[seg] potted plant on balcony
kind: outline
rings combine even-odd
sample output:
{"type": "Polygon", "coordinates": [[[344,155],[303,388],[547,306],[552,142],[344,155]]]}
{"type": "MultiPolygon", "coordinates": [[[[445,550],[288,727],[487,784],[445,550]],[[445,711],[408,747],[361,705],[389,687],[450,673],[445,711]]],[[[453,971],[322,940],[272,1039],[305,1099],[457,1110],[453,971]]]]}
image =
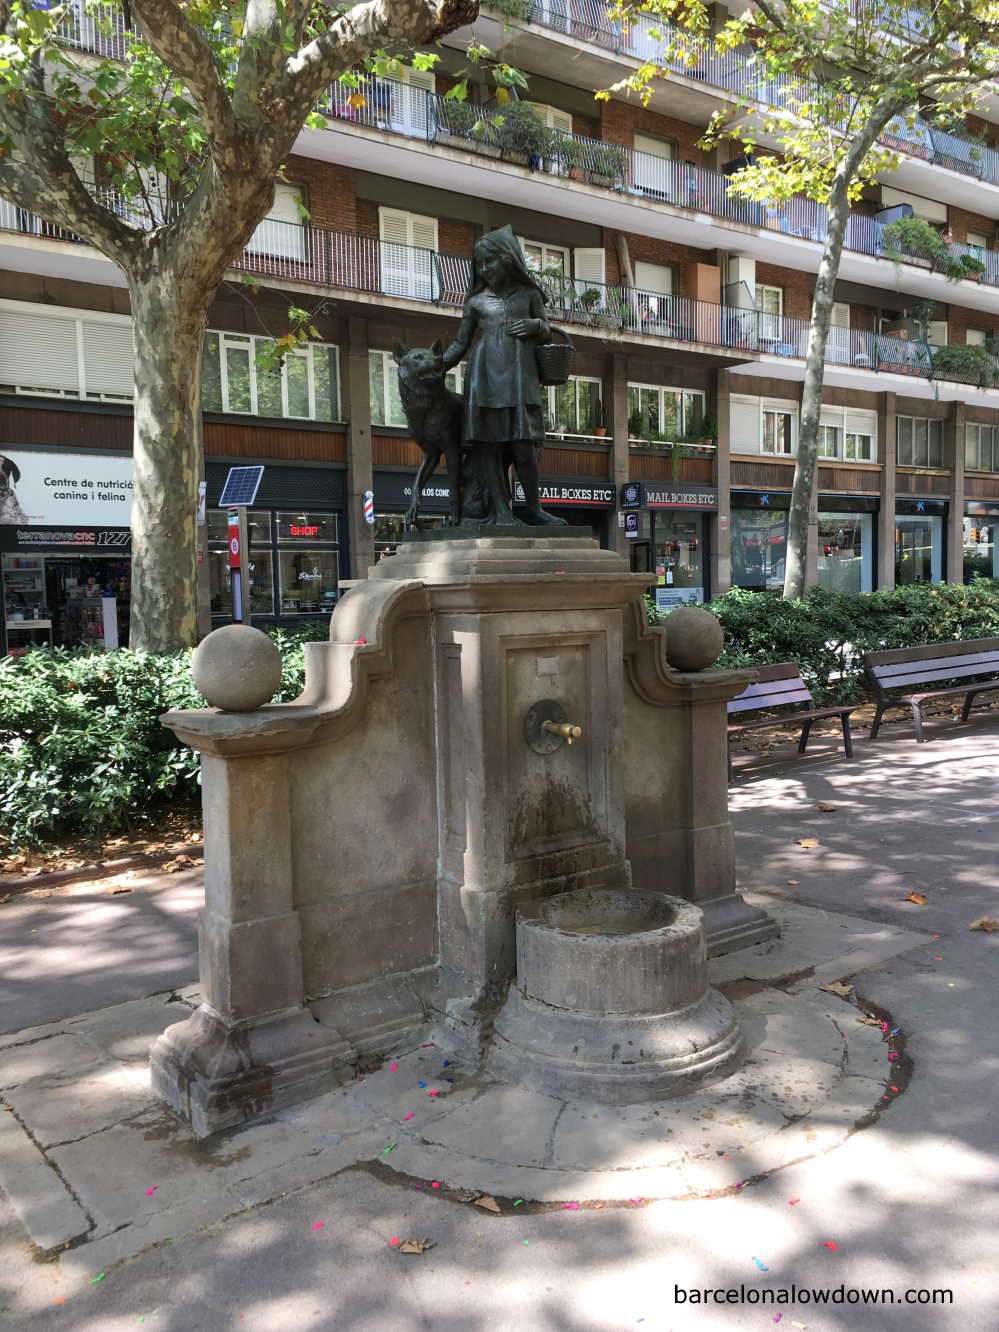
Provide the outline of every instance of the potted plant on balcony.
{"type": "Polygon", "coordinates": [[[591,183],[611,188],[621,187],[625,179],[627,159],[625,150],[615,145],[591,142],[583,147],[580,165],[584,167],[591,183]]]}
{"type": "Polygon", "coordinates": [[[553,134],[536,113],[527,103],[513,102],[504,107],[494,118],[495,133],[503,157],[507,160],[534,167],[540,165],[546,157],[552,156],[553,134]]]}
{"type": "Polygon", "coordinates": [[[480,119],[481,109],[472,103],[459,101],[455,99],[439,98],[436,107],[437,125],[436,142],[467,149],[471,139],[476,149],[482,147],[476,132],[481,123],[480,119]]]}
{"type": "Polygon", "coordinates": [[[915,217],[898,218],[885,225],[882,231],[882,247],[884,256],[892,261],[897,267],[904,261],[928,268],[937,267],[949,258],[948,248],[935,228],[923,219],[915,217]]]}
{"type": "Polygon", "coordinates": [[[932,348],[932,374],[934,379],[944,379],[971,384],[984,388],[993,387],[996,381],[996,366],[992,356],[985,346],[963,346],[950,344],[945,346],[932,348]]]}

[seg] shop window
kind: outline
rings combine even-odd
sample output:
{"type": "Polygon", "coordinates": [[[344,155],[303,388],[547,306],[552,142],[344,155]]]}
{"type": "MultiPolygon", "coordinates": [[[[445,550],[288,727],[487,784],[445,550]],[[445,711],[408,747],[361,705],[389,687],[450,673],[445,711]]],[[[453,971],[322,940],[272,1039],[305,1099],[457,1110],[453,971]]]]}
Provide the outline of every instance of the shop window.
{"type": "Polygon", "coordinates": [[[744,588],[780,591],[783,587],[787,544],[787,511],[740,510],[736,509],[731,512],[731,539],[732,581],[734,585],[744,588]]]}
{"type": "Polygon", "coordinates": [[[999,549],[997,516],[965,516],[963,523],[963,579],[968,584],[976,577],[985,578],[999,578],[999,549]]]}
{"type": "MultiPolygon", "coordinates": [[[[374,536],[375,554],[377,560],[394,554],[405,533],[405,514],[399,513],[375,513],[374,536]]],[[[413,523],[413,529],[421,531],[444,527],[445,515],[419,514],[413,523]]]]}
{"type": "Polygon", "coordinates": [[[705,590],[704,550],[704,520],[702,515],[675,515],[661,510],[652,512],[652,537],[654,569],[659,586],[681,589],[697,589],[703,601],[705,590]]]}
{"type": "Polygon", "coordinates": [[[260,360],[261,354],[272,346],[272,340],[210,330],[205,336],[202,363],[202,407],[208,412],[256,415],[267,417],[332,421],[339,419],[338,349],[332,344],[312,343],[286,354],[280,367],[274,370],[260,360]]]}
{"type": "Polygon", "coordinates": [[[818,548],[817,571],[819,585],[831,591],[854,593],[871,591],[873,584],[873,516],[868,513],[819,513],[818,518],[818,548]]]}
{"type": "Polygon", "coordinates": [[[896,516],[896,545],[895,578],[897,586],[940,582],[942,575],[943,517],[932,515],[896,516]]]}
{"type": "Polygon", "coordinates": [[[970,470],[989,472],[999,471],[999,431],[994,426],[975,424],[966,424],[965,467],[970,470]]]}
{"type": "Polygon", "coordinates": [[[600,380],[573,376],[566,385],[550,386],[546,389],[546,428],[550,433],[591,435],[601,423],[600,380]]]}
{"type": "Polygon", "coordinates": [[[794,414],[790,411],[763,409],[763,429],[762,452],[782,456],[791,456],[794,451],[794,414]]]}
{"type": "Polygon", "coordinates": [[[290,512],[278,511],[275,516],[276,520],[277,537],[278,543],[336,543],[338,539],[338,517],[334,513],[290,512]]]}
{"type": "Polygon", "coordinates": [[[335,605],[338,595],[338,550],[327,547],[307,549],[278,549],[279,578],[279,612],[284,616],[330,612],[335,605]]]}
{"type": "Polygon", "coordinates": [[[699,442],[705,415],[705,395],[699,391],[629,383],[629,435],[636,439],[680,440],[687,438],[699,442]]]}
{"type": "MultiPolygon", "coordinates": [[[[407,424],[398,389],[398,369],[391,351],[373,350],[368,352],[369,375],[369,394],[372,425],[406,428],[407,424]]],[[[462,392],[463,366],[458,366],[448,372],[445,378],[446,385],[456,393],[462,392]]]]}
{"type": "Polygon", "coordinates": [[[897,449],[899,466],[942,468],[943,461],[942,423],[939,419],[899,416],[897,420],[897,449]]]}
{"type": "MultiPolygon", "coordinates": [[[[251,546],[271,544],[271,511],[262,509],[248,509],[247,514],[247,526],[248,538],[251,546]]],[[[228,541],[228,509],[212,509],[207,512],[207,532],[209,544],[218,543],[226,547],[228,541]]]]}

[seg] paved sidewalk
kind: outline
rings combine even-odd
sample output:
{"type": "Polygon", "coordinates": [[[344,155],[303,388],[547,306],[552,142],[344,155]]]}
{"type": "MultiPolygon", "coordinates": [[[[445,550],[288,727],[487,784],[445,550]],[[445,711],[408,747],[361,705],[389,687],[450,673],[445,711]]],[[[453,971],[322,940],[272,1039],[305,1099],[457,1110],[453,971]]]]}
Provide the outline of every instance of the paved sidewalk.
{"type": "MultiPolygon", "coordinates": [[[[20,1225],[0,1207],[0,1324],[107,1332],[137,1326],[181,1332],[223,1328],[475,1331],[773,1328],[774,1314],[812,1329],[994,1329],[999,1323],[995,1254],[999,1230],[999,1133],[993,1109],[999,1052],[996,1012],[999,936],[967,931],[976,915],[999,915],[995,823],[999,798],[999,734],[994,721],[945,731],[929,746],[898,739],[859,748],[855,764],[822,752],[788,763],[767,759],[741,768],[732,798],[743,887],[778,898],[795,937],[752,958],[720,960],[719,976],[755,975],[741,1002],[784,1006],[787,1030],[821,1066],[824,1047],[804,1016],[816,1005],[839,1004],[851,1018],[862,1051],[871,1030],[855,1023],[856,1010],[814,990],[824,975],[850,973],[859,997],[888,1011],[903,1029],[913,1076],[873,1124],[831,1144],[818,1123],[812,1154],[724,1196],[572,1208],[502,1205],[496,1216],[421,1174],[425,1163],[377,1162],[385,1143],[384,1122],[361,1151],[374,1165],[335,1159],[344,1125],[307,1109],[208,1148],[185,1146],[173,1121],[143,1099],[142,1048],[150,1027],[194,999],[190,991],[3,1039],[32,1102],[8,1114],[33,1118],[44,1150],[89,1181],[77,1200],[85,1214],[95,1194],[120,1213],[104,1217],[108,1242],[134,1247],[133,1228],[145,1230],[151,1248],[115,1264],[93,1285],[86,1241],[50,1262],[34,1262],[20,1225]],[[942,1288],[954,1292],[950,1307],[816,1305],[800,1296],[802,1286],[834,1291],[842,1284],[858,1288],[942,1288]],[[673,1286],[773,1292],[794,1283],[800,1290],[795,1305],[676,1303],[673,1286]],[[808,952],[816,974],[776,989],[766,983],[785,973],[779,948],[808,952]],[[35,1083],[55,1041],[68,1041],[55,1087],[35,1083]],[[389,1243],[395,1237],[430,1237],[436,1246],[422,1255],[403,1255],[389,1243]],[[97,1136],[123,1133],[119,1154],[92,1152],[97,1136]],[[134,1127],[105,1130],[99,1118],[109,1104],[134,1127]],[[74,1143],[57,1147],[72,1096],[74,1143]],[[114,1093],[103,1082],[109,1056],[120,1069],[114,1093]],[[272,1180],[256,1170],[266,1141],[272,1180]],[[925,894],[927,906],[903,901],[910,890],[925,894]],[[82,1075],[65,1083],[71,1057],[82,1075]],[[114,1101],[134,1096],[132,1116],[114,1101]],[[299,1161],[299,1180],[281,1175],[299,1161]]],[[[368,1114],[389,1070],[337,1098],[368,1114]]]]}

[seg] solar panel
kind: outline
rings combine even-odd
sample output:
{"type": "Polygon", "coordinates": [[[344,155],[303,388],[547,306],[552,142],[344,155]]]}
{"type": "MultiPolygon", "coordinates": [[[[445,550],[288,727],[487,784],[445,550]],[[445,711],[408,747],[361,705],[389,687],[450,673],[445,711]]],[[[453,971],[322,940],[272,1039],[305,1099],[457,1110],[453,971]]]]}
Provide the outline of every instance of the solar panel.
{"type": "Polygon", "coordinates": [[[237,506],[251,506],[255,501],[264,470],[264,466],[238,466],[230,469],[219,501],[219,507],[223,508],[237,506]]]}

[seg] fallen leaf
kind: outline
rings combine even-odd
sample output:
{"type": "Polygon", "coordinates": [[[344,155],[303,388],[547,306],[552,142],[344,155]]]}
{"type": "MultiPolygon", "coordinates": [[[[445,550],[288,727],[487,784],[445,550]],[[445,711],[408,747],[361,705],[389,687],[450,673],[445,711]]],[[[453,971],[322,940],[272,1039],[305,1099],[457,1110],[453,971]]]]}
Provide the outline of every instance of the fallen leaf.
{"type": "Polygon", "coordinates": [[[411,1239],[403,1240],[399,1245],[399,1252],[407,1254],[421,1254],[433,1247],[433,1242],[428,1238],[422,1239],[411,1239]]]}
{"type": "Polygon", "coordinates": [[[111,890],[111,895],[117,895],[130,894],[133,890],[129,887],[116,887],[111,890]]]}
{"type": "Polygon", "coordinates": [[[999,923],[994,919],[983,916],[978,918],[968,926],[970,931],[979,930],[990,933],[999,929],[999,923]]]}
{"type": "Polygon", "coordinates": [[[798,845],[805,849],[813,849],[821,846],[819,839],[812,837],[807,837],[796,839],[798,845]]]}
{"type": "Polygon", "coordinates": [[[819,803],[816,808],[822,812],[836,812],[839,807],[828,803],[819,803]]]}
{"type": "Polygon", "coordinates": [[[876,1019],[865,1015],[856,1019],[857,1022],[865,1025],[879,1027],[883,1025],[876,1019]]]}
{"type": "Polygon", "coordinates": [[[488,1195],[484,1195],[475,1200],[475,1205],[494,1213],[500,1213],[501,1209],[495,1199],[488,1195]]]}
{"type": "Polygon", "coordinates": [[[928,900],[924,894],[914,891],[907,894],[903,900],[919,905],[926,906],[928,900]]]}
{"type": "Polygon", "coordinates": [[[848,998],[852,991],[852,987],[839,981],[834,981],[829,983],[817,986],[819,990],[832,993],[840,997],[848,998]]]}
{"type": "Polygon", "coordinates": [[[175,873],[192,867],[196,864],[192,858],[183,854],[176,856],[161,867],[160,873],[175,873]]]}
{"type": "Polygon", "coordinates": [[[787,886],[799,886],[799,881],[791,879],[787,881],[787,886]]]}

